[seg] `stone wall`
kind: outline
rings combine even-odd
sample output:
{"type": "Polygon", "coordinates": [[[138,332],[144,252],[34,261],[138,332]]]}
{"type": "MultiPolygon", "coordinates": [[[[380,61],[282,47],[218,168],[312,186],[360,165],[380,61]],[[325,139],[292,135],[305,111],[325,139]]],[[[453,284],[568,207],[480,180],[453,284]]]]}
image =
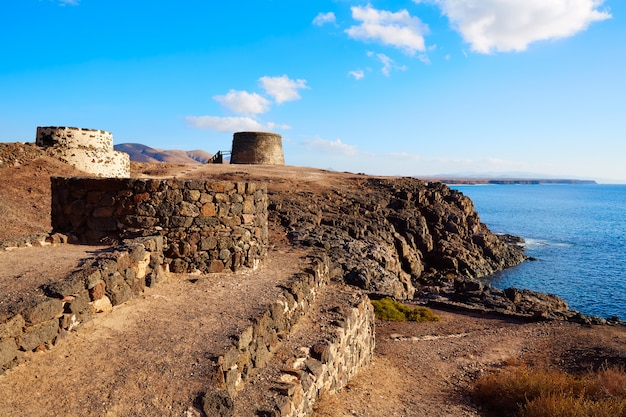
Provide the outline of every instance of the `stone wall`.
{"type": "MultiPolygon", "coordinates": [[[[318,341],[302,351],[298,358],[284,363],[274,354],[303,316],[309,312],[329,284],[329,258],[324,254],[317,254],[303,261],[302,272],[294,275],[284,287],[282,294],[252,320],[250,325],[232,338],[232,346],[216,356],[213,375],[207,380],[207,390],[198,400],[207,415],[234,415],[234,398],[249,379],[277,359],[281,375],[266,385],[253,387],[264,400],[255,406],[254,415],[273,417],[293,417],[312,415],[314,403],[323,395],[335,393],[373,359],[375,341],[373,308],[367,296],[355,288],[335,285],[326,291],[332,301],[321,299],[326,314],[319,326],[326,329],[324,340],[318,341]],[[214,410],[221,410],[225,414],[216,414],[214,410]]],[[[164,236],[127,239],[122,244],[99,255],[79,270],[73,272],[63,279],[43,286],[44,295],[34,295],[15,308],[14,315],[0,319],[0,373],[28,359],[28,352],[36,352],[60,343],[70,331],[75,331],[98,313],[106,312],[140,294],[145,287],[151,287],[168,278],[168,270],[163,257],[164,236]]]]}
{"type": "Polygon", "coordinates": [[[173,272],[221,272],[226,269],[235,271],[243,267],[255,268],[265,255],[268,235],[267,214],[267,184],[255,182],[222,182],[201,180],[151,179],[116,179],[72,178],[52,177],[52,226],[54,231],[69,234],[77,243],[115,242],[125,238],[156,235],[165,237],[164,247],[165,261],[173,272]]]}
{"type": "Polygon", "coordinates": [[[14,307],[14,315],[0,319],[0,373],[24,360],[26,353],[41,350],[56,344],[70,332],[92,318],[97,313],[111,310],[113,306],[121,304],[141,293],[146,286],[153,286],[167,277],[167,266],[164,262],[163,251],[163,237],[147,237],[127,241],[113,250],[100,255],[84,267],[61,280],[43,286],[43,294],[36,294],[14,307]]]}
{"type": "Polygon", "coordinates": [[[346,386],[350,380],[372,361],[375,347],[374,327],[375,323],[372,304],[367,296],[352,289],[344,288],[354,294],[352,302],[333,307],[340,317],[327,325],[331,330],[329,339],[303,350],[304,355],[282,367],[280,380],[273,383],[270,391],[277,394],[270,396],[269,403],[257,411],[257,415],[272,417],[295,417],[312,415],[314,409],[314,405],[321,396],[334,394],[346,386]]]}
{"type": "Polygon", "coordinates": [[[111,133],[103,130],[99,130],[68,127],[48,126],[50,127],[37,127],[36,144],[47,149],[55,157],[85,172],[101,177],[117,177],[126,178],[130,176],[130,158],[128,154],[114,150],[113,143],[113,137],[111,133]]]}
{"type": "Polygon", "coordinates": [[[270,352],[274,351],[279,342],[278,334],[287,334],[292,326],[306,313],[313,302],[320,287],[327,285],[329,278],[328,259],[325,255],[313,261],[313,266],[305,273],[298,274],[286,284],[282,294],[268,309],[255,318],[250,326],[234,338],[235,342],[228,351],[220,355],[215,365],[216,373],[214,380],[218,382],[218,387],[225,389],[230,395],[235,396],[247,378],[266,365],[270,357],[270,352]]]}
{"type": "MultiPolygon", "coordinates": [[[[312,259],[312,266],[292,278],[276,301],[258,315],[247,328],[233,337],[233,345],[225,352],[217,356],[211,381],[213,386],[204,395],[201,402],[206,415],[225,416],[240,415],[253,415],[271,417],[291,417],[312,415],[314,403],[323,395],[335,393],[347,385],[350,379],[373,360],[375,341],[375,322],[373,308],[368,297],[358,289],[337,284],[325,290],[330,284],[329,257],[322,253],[312,259]],[[316,324],[325,329],[325,339],[301,348],[297,360],[292,357],[285,362],[269,364],[277,359],[274,355],[282,340],[299,337],[291,333],[301,318],[307,314],[316,301],[321,302],[326,313],[316,316],[316,324]],[[271,377],[262,373],[261,381],[271,380],[267,384],[256,379],[251,388],[255,393],[255,404],[247,403],[243,406],[236,401],[239,393],[249,379],[262,372],[266,366],[278,370],[279,376],[270,370],[271,377]],[[327,294],[326,298],[319,299],[323,293],[327,294]]],[[[307,334],[311,329],[304,329],[307,334]]]]}
{"type": "Polygon", "coordinates": [[[235,164],[251,164],[274,165],[284,165],[284,156],[282,146],[282,137],[278,134],[266,132],[238,132],[234,134],[232,145],[231,158],[230,163],[235,164]]]}

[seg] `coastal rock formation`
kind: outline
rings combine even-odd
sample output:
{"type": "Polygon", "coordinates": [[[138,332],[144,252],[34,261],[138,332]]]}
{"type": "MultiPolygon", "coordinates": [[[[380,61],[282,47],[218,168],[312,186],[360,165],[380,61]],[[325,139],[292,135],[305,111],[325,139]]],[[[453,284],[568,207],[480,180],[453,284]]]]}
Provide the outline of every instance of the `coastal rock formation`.
{"type": "Polygon", "coordinates": [[[314,195],[310,192],[275,193],[270,196],[269,214],[286,227],[290,238],[300,244],[325,248],[334,266],[333,276],[372,293],[391,295],[399,299],[412,299],[417,287],[442,279],[449,280],[459,277],[478,278],[520,263],[525,259],[522,248],[509,242],[508,237],[493,234],[480,220],[471,200],[463,194],[440,183],[428,183],[412,178],[364,178],[360,186],[314,195]]]}

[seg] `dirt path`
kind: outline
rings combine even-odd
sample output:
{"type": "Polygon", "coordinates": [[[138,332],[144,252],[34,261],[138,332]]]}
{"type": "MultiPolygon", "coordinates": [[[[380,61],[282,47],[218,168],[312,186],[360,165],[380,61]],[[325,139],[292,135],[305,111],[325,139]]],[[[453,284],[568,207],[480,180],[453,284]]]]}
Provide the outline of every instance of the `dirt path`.
{"type": "Polygon", "coordinates": [[[169,280],[153,289],[147,289],[142,297],[115,308],[113,312],[99,316],[48,352],[33,354],[31,361],[10,370],[0,377],[0,416],[183,416],[198,393],[207,387],[209,357],[223,352],[230,336],[249,323],[249,318],[275,300],[281,290],[277,286],[301,268],[304,252],[286,249],[273,252],[258,270],[234,274],[188,275],[173,275],[169,280]]]}

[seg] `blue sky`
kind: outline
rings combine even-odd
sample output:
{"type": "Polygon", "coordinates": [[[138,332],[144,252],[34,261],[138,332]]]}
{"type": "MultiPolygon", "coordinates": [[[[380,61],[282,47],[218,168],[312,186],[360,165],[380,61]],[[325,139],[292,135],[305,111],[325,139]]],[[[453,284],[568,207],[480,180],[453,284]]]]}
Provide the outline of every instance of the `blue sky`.
{"type": "Polygon", "coordinates": [[[174,2],[134,0],[5,0],[0,7],[0,142],[34,141],[36,127],[53,125],[103,129],[113,133],[115,143],[135,142],[162,149],[229,151],[234,131],[265,130],[282,134],[286,164],[372,174],[417,176],[466,173],[527,173],[561,177],[591,178],[607,182],[626,182],[626,3],[622,0],[428,0],[382,1],[322,0],[315,1],[273,0],[237,1],[186,0],[174,2]]]}

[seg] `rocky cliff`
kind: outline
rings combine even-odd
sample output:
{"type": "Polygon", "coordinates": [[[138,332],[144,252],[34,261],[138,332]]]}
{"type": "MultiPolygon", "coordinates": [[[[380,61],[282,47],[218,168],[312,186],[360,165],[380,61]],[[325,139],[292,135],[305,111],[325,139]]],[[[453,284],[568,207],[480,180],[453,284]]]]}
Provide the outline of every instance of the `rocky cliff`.
{"type": "Polygon", "coordinates": [[[493,234],[480,220],[470,199],[440,183],[428,183],[412,178],[364,178],[357,187],[345,187],[322,193],[303,192],[275,193],[270,196],[270,212],[287,228],[290,238],[297,243],[325,248],[335,266],[334,275],[371,293],[388,294],[400,299],[412,299],[418,287],[443,279],[450,280],[457,277],[477,278],[520,263],[525,259],[523,251],[506,237],[493,234]]]}
{"type": "Polygon", "coordinates": [[[493,234],[480,220],[471,199],[439,182],[428,183],[414,178],[375,178],[367,177],[357,180],[353,179],[339,187],[270,193],[269,216],[283,225],[293,243],[324,248],[332,261],[334,278],[363,289],[373,296],[391,295],[397,299],[408,299],[428,304],[478,312],[493,312],[530,320],[554,319],[575,321],[590,324],[621,323],[617,317],[606,319],[586,316],[569,308],[566,302],[554,295],[514,288],[500,289],[493,288],[485,277],[497,271],[517,265],[527,259],[520,244],[524,241],[514,236],[493,234]]]}

